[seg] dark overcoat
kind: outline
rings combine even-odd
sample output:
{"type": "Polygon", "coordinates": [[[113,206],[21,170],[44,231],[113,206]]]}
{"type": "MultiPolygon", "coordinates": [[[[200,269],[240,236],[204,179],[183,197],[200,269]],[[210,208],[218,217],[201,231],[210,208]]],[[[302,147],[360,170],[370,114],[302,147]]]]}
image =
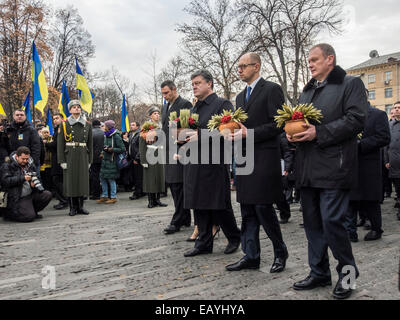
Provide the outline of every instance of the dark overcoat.
{"type": "MultiPolygon", "coordinates": [[[[184,166],[184,208],[188,209],[209,210],[223,210],[229,207],[231,201],[230,194],[229,166],[220,161],[220,164],[200,164],[189,163],[184,166]]],[[[223,112],[223,110],[234,110],[230,101],[219,97],[214,93],[207,97],[204,101],[198,101],[193,108],[193,113],[199,114],[199,129],[203,129],[208,130],[207,125],[212,116],[223,112]]],[[[199,157],[204,147],[211,147],[209,143],[205,142],[197,144],[192,142],[188,143],[184,146],[185,150],[189,150],[200,146],[199,157]]],[[[223,159],[223,150],[220,150],[221,159],[223,159]]],[[[199,140],[201,141],[202,132],[199,132],[199,140]]],[[[209,154],[211,159],[213,153],[212,149],[209,154]]],[[[223,146],[223,142],[220,144],[223,146]]]]}
{"type": "Polygon", "coordinates": [[[170,103],[164,105],[162,109],[162,129],[166,136],[166,153],[165,178],[166,183],[183,183],[183,166],[178,160],[176,164],[170,164],[169,151],[173,148],[178,149],[181,145],[170,145],[169,126],[169,119],[171,112],[177,112],[178,117],[181,109],[187,109],[191,110],[193,106],[189,101],[184,99],[179,96],[170,108],[170,103]]]}
{"type": "Polygon", "coordinates": [[[319,86],[314,78],[307,84],[300,97],[299,103],[304,104],[311,103],[322,112],[323,117],[320,123],[314,123],[316,130],[316,137],[313,141],[297,143],[296,154],[296,183],[298,188],[305,187],[328,189],[350,189],[356,187],[358,174],[357,145],[357,135],[363,131],[368,111],[368,103],[364,84],[361,79],[353,76],[348,76],[342,68],[336,66],[330,73],[325,81],[319,86]]]}
{"type": "Polygon", "coordinates": [[[261,78],[256,85],[247,104],[245,101],[246,90],[242,91],[236,98],[236,108],[242,107],[248,114],[248,119],[242,124],[248,129],[254,130],[254,171],[249,175],[236,175],[237,201],[242,204],[271,204],[279,199],[283,193],[282,189],[280,143],[280,135],[283,129],[277,128],[274,118],[284,102],[283,92],[280,86],[274,83],[265,80],[261,78]]]}
{"type": "Polygon", "coordinates": [[[358,145],[358,162],[359,166],[358,179],[358,187],[352,190],[350,194],[350,199],[353,200],[378,201],[382,201],[383,195],[382,190],[383,186],[382,171],[382,154],[381,149],[390,143],[390,132],[388,118],[385,112],[375,108],[369,107],[368,116],[364,131],[358,145]]]}
{"type": "Polygon", "coordinates": [[[386,148],[385,157],[385,163],[390,163],[389,172],[389,178],[394,179],[400,179],[400,121],[395,120],[390,123],[391,140],[390,145],[386,148]]]}
{"type": "Polygon", "coordinates": [[[66,197],[79,197],[89,195],[89,164],[91,164],[93,159],[93,150],[92,127],[86,120],[84,125],[80,122],[78,122],[73,125],[70,124],[71,116],[64,122],[65,126],[65,133],[63,124],[61,124],[58,133],[57,154],[59,163],[67,163],[67,168],[64,172],[64,193],[66,197]],[[77,146],[68,145],[72,143],[80,143],[85,145],[77,146]]]}

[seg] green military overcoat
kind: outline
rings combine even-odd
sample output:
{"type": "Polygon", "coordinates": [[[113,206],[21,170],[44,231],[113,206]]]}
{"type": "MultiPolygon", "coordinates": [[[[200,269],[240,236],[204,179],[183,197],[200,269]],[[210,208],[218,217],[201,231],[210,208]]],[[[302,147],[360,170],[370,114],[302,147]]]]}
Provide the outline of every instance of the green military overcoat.
{"type": "Polygon", "coordinates": [[[66,197],[74,197],[89,196],[89,166],[92,162],[93,158],[93,150],[92,127],[82,116],[76,122],[71,115],[68,119],[59,126],[57,149],[58,163],[67,163],[67,169],[63,170],[64,184],[64,193],[66,197]]]}
{"type": "Polygon", "coordinates": [[[157,148],[157,150],[153,150],[155,156],[158,156],[158,152],[161,152],[160,146],[156,147],[155,145],[147,145],[145,140],[141,136],[139,140],[139,145],[140,161],[143,168],[143,192],[148,193],[160,193],[165,192],[165,175],[164,164],[160,164],[158,163],[153,165],[149,164],[146,157],[146,153],[149,148],[157,148]]]}

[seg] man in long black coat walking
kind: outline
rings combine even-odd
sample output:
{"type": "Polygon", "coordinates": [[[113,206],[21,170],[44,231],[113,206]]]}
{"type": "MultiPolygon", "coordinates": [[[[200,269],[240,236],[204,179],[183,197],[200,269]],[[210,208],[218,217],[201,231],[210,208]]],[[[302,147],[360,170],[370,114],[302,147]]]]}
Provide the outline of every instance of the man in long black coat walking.
{"type": "Polygon", "coordinates": [[[352,247],[345,228],[344,223],[349,203],[350,189],[356,186],[358,173],[357,164],[357,135],[362,132],[365,124],[368,108],[368,104],[365,92],[365,87],[361,79],[347,75],[343,69],[336,65],[336,52],[330,44],[319,44],[310,49],[308,60],[313,79],[305,86],[298,103],[305,104],[312,103],[317,109],[321,110],[323,117],[320,123],[312,123],[305,126],[306,131],[294,135],[293,138],[287,135],[289,142],[297,141],[296,160],[296,183],[300,188],[305,230],[308,242],[309,263],[311,270],[309,276],[293,285],[294,290],[308,290],[324,286],[331,285],[331,274],[329,266],[328,246],[338,261],[337,270],[339,278],[333,292],[334,298],[341,299],[349,298],[355,285],[355,280],[359,274],[352,251],[352,247]],[[344,277],[351,279],[349,287],[343,284],[344,277]]]}
{"type": "MultiPolygon", "coordinates": [[[[184,254],[187,257],[194,256],[200,254],[212,253],[213,247],[213,237],[212,233],[213,221],[218,220],[219,224],[227,238],[229,242],[224,252],[226,255],[235,252],[240,244],[240,233],[233,212],[231,201],[230,186],[229,167],[223,163],[215,164],[203,164],[199,160],[199,164],[191,163],[184,165],[184,207],[187,209],[194,209],[195,220],[198,225],[199,235],[195,242],[195,247],[184,254]]],[[[194,95],[198,100],[193,109],[193,113],[199,114],[199,129],[203,129],[207,130],[207,125],[212,116],[223,112],[223,110],[233,110],[233,106],[228,100],[218,97],[213,91],[214,84],[212,75],[207,70],[201,70],[193,74],[191,78],[194,95]]],[[[186,148],[199,150],[198,154],[200,159],[204,148],[209,148],[210,160],[214,152],[207,138],[202,140],[202,132],[200,131],[191,137],[188,144],[185,145],[186,148]],[[198,149],[200,144],[201,150],[198,149]]],[[[220,160],[224,158],[222,151],[220,160]]]]}
{"type": "Polygon", "coordinates": [[[227,271],[236,271],[244,269],[258,269],[260,264],[260,251],[259,230],[261,225],[272,242],[275,256],[270,272],[274,273],[283,271],[288,257],[288,252],[284,242],[276,213],[272,203],[280,201],[283,195],[281,172],[280,137],[282,129],[277,128],[274,117],[284,102],[283,91],[279,85],[265,80],[260,76],[261,60],[257,53],[247,53],[240,58],[238,69],[240,78],[247,83],[247,88],[236,97],[236,106],[241,107],[247,112],[248,118],[241,126],[241,130],[231,135],[233,140],[246,138],[248,129],[254,130],[254,171],[248,175],[237,175],[236,179],[237,195],[237,200],[240,204],[242,217],[241,238],[242,246],[245,256],[237,262],[226,267],[227,271]]]}
{"type": "Polygon", "coordinates": [[[165,176],[165,180],[169,187],[170,187],[175,207],[175,211],[169,226],[163,230],[165,234],[172,234],[180,230],[182,225],[190,226],[191,218],[190,213],[190,209],[185,209],[183,206],[183,191],[184,193],[183,184],[183,166],[178,160],[177,163],[171,163],[171,157],[173,152],[174,143],[170,144],[169,127],[169,119],[171,112],[176,112],[179,118],[180,109],[192,109],[192,104],[178,95],[176,86],[172,81],[168,80],[161,83],[161,91],[164,98],[168,103],[163,105],[162,112],[162,129],[166,136],[166,155],[165,176]]]}

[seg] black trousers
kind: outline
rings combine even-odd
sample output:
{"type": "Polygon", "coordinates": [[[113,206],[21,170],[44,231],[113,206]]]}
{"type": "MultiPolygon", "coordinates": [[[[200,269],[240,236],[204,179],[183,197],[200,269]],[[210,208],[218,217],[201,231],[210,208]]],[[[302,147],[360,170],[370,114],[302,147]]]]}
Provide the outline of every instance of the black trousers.
{"type": "Polygon", "coordinates": [[[133,170],[134,182],[135,189],[134,193],[137,194],[142,194],[143,192],[143,169],[142,165],[138,164],[134,164],[133,166],[133,170]]]}
{"type": "Polygon", "coordinates": [[[195,220],[197,224],[199,232],[199,235],[195,242],[195,248],[206,251],[212,251],[213,247],[213,242],[212,229],[213,225],[220,225],[221,228],[229,242],[235,244],[240,244],[240,230],[238,229],[236,220],[231,206],[228,206],[228,208],[224,210],[200,210],[196,209],[194,210],[195,220]]]}
{"type": "Polygon", "coordinates": [[[304,226],[308,242],[308,258],[311,271],[310,275],[316,278],[325,278],[331,276],[329,265],[328,248],[329,247],[338,263],[336,269],[338,273],[342,273],[344,266],[353,266],[358,276],[358,271],[355,262],[350,241],[345,226],[345,218],[348,210],[349,202],[349,190],[309,188],[300,188],[303,212],[304,226]]]}
{"type": "Polygon", "coordinates": [[[280,199],[274,203],[276,204],[279,211],[280,217],[282,219],[289,219],[291,216],[290,206],[288,201],[284,193],[282,193],[280,199]]]}
{"type": "Polygon", "coordinates": [[[41,211],[48,205],[52,198],[52,193],[46,190],[40,193],[34,190],[31,195],[21,198],[19,202],[19,207],[18,216],[14,217],[10,217],[14,220],[20,222],[30,222],[34,220],[37,214],[41,211]]]}
{"type": "Polygon", "coordinates": [[[262,226],[272,243],[275,257],[285,257],[287,253],[287,249],[283,239],[277,216],[272,204],[260,205],[249,205],[241,204],[242,223],[241,230],[241,237],[242,249],[245,254],[245,260],[260,260],[260,255],[261,251],[259,238],[260,226],[262,226]]]}
{"type": "Polygon", "coordinates": [[[101,190],[100,175],[101,163],[92,163],[90,167],[89,175],[90,189],[90,194],[94,197],[98,198],[101,194],[101,190]]]}
{"type": "Polygon", "coordinates": [[[52,177],[55,194],[56,199],[61,203],[66,204],[68,201],[67,197],[64,196],[63,191],[63,175],[53,175],[52,177]]]}
{"type": "Polygon", "coordinates": [[[350,201],[348,213],[346,219],[346,229],[351,233],[355,233],[357,230],[357,213],[369,220],[371,224],[371,230],[382,233],[383,232],[382,227],[382,223],[381,206],[379,201],[366,201],[350,201]]]}
{"type": "Polygon", "coordinates": [[[174,203],[175,207],[175,211],[170,224],[175,226],[179,228],[183,225],[190,225],[191,221],[191,216],[190,209],[184,209],[183,204],[183,183],[170,183],[172,184],[168,184],[170,188],[174,203]]]}
{"type": "Polygon", "coordinates": [[[395,178],[393,179],[392,179],[396,194],[397,199],[397,203],[398,201],[400,204],[400,180],[399,178],[395,178]]]}

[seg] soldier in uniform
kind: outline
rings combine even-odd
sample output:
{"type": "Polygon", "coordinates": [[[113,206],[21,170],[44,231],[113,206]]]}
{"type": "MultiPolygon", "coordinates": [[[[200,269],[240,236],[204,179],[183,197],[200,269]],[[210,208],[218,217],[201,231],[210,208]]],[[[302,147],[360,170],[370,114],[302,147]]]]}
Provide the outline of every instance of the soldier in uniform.
{"type": "MultiPolygon", "coordinates": [[[[143,167],[143,192],[148,193],[148,208],[152,208],[157,206],[164,207],[168,206],[160,201],[160,193],[165,192],[165,181],[164,164],[158,163],[154,164],[150,164],[147,159],[146,155],[148,148],[156,148],[155,155],[158,156],[158,152],[162,152],[161,149],[162,146],[158,146],[152,143],[156,138],[157,132],[155,129],[152,133],[150,130],[145,141],[142,137],[139,140],[139,144],[140,162],[143,167]]],[[[160,110],[155,106],[150,108],[148,113],[151,121],[158,125],[159,125],[160,115],[160,110]]]]}
{"type": "Polygon", "coordinates": [[[68,105],[71,116],[59,126],[58,133],[57,153],[58,157],[58,161],[63,169],[64,181],[64,195],[69,198],[70,211],[68,215],[73,216],[77,214],[90,214],[83,207],[84,197],[89,195],[89,167],[93,159],[93,148],[92,127],[86,120],[82,113],[81,105],[79,100],[72,100],[68,105]]]}

